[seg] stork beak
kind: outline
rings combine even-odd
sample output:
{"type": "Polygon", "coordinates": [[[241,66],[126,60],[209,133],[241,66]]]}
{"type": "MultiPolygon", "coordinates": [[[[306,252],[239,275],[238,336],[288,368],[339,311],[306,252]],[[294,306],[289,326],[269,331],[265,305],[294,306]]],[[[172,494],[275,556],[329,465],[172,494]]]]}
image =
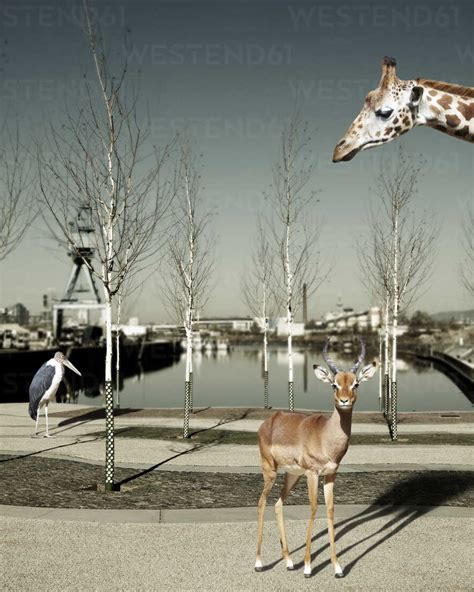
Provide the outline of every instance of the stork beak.
{"type": "Polygon", "coordinates": [[[82,375],[69,360],[65,359],[63,363],[66,366],[80,376],[82,376],[82,375]]]}

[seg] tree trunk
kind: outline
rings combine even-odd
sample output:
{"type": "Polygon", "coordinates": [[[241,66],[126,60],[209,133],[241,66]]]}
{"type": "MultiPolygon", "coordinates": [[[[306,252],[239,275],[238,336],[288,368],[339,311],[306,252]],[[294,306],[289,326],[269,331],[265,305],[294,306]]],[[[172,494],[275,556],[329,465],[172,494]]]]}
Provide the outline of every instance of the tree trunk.
{"type": "Polygon", "coordinates": [[[121,299],[120,294],[118,298],[117,309],[117,314],[116,337],[116,367],[115,365],[116,373],[116,408],[120,408],[120,334],[121,312],[121,299]]]}
{"type": "Polygon", "coordinates": [[[112,332],[112,304],[110,296],[106,290],[105,299],[105,319],[106,341],[105,368],[105,400],[106,422],[106,451],[105,474],[105,487],[106,491],[110,491],[114,490],[114,410],[113,397],[112,374],[112,353],[113,349],[112,332]]]}
{"type": "Polygon", "coordinates": [[[290,307],[288,307],[287,312],[288,334],[288,380],[289,408],[290,411],[294,411],[294,374],[293,367],[292,344],[292,312],[290,307]]]}
{"type": "Polygon", "coordinates": [[[264,408],[267,409],[269,408],[268,389],[268,336],[267,338],[268,330],[267,308],[266,291],[266,287],[264,279],[263,286],[262,311],[264,324],[263,345],[263,359],[264,381],[264,408]]]}
{"type": "MultiPolygon", "coordinates": [[[[379,371],[379,411],[383,411],[384,404],[383,387],[383,376],[381,371],[379,371]]],[[[383,357],[383,334],[381,329],[379,329],[379,358],[382,363],[383,357]]]]}
{"type": "Polygon", "coordinates": [[[189,405],[190,413],[194,412],[193,411],[193,334],[192,317],[191,320],[190,330],[189,353],[189,371],[188,378],[190,385],[190,390],[189,405]]]}
{"type": "Polygon", "coordinates": [[[193,335],[191,320],[191,312],[188,310],[186,322],[186,337],[187,341],[186,348],[186,358],[185,381],[184,419],[183,424],[183,438],[185,439],[189,437],[189,424],[190,414],[192,410],[192,355],[193,347],[192,343],[193,335]]]}
{"type": "Polygon", "coordinates": [[[287,289],[287,317],[288,339],[288,387],[289,409],[290,411],[294,411],[294,381],[293,368],[292,345],[292,325],[293,321],[292,308],[292,280],[290,256],[290,223],[289,212],[287,216],[286,227],[285,262],[286,279],[287,289]]]}
{"type": "Polygon", "coordinates": [[[393,295],[392,318],[392,371],[391,394],[391,436],[392,440],[397,440],[398,407],[397,392],[397,335],[399,300],[399,272],[398,268],[399,264],[399,208],[395,204],[394,211],[393,240],[393,295]]]}
{"type": "Polygon", "coordinates": [[[389,294],[387,293],[386,301],[384,311],[384,353],[383,357],[384,363],[384,414],[386,418],[388,418],[390,397],[390,370],[389,347],[389,294]]]}
{"type": "Polygon", "coordinates": [[[268,349],[267,326],[267,320],[268,319],[264,318],[264,325],[263,348],[263,355],[264,377],[264,408],[267,409],[269,408],[268,377],[268,349]]]}

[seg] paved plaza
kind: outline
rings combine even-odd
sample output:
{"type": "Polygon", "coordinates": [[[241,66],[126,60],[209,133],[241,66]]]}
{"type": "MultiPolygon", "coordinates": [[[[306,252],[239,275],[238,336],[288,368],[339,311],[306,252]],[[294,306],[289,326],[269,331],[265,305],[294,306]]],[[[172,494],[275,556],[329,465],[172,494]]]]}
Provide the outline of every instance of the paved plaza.
{"type": "MultiPolygon", "coordinates": [[[[36,507],[12,504],[0,506],[3,590],[295,590],[321,588],[328,590],[471,590],[471,543],[474,532],[472,510],[461,497],[444,505],[423,506],[340,503],[336,505],[336,546],[346,577],[336,581],[329,560],[324,506],[319,506],[313,541],[313,576],[307,580],[303,576],[302,560],[308,512],[307,505],[289,505],[285,510],[288,537],[296,569],[289,573],[280,560],[278,535],[272,507],[268,507],[262,558],[267,569],[259,574],[253,570],[256,536],[256,510],[243,499],[240,507],[129,509],[101,509],[57,508],[52,490],[50,506],[36,507]]],[[[194,449],[191,443],[122,437],[116,440],[117,467],[144,471],[156,465],[155,473],[167,471],[169,475],[214,475],[218,489],[219,477],[258,479],[258,455],[254,445],[218,445],[194,449]]],[[[104,427],[101,419],[66,423],[64,417],[52,416],[50,426],[54,439],[30,438],[35,425],[27,415],[25,404],[1,405],[1,452],[5,459],[26,460],[33,465],[35,457],[43,462],[93,466],[103,464],[104,440],[95,434],[104,427]]],[[[384,475],[426,475],[428,480],[435,474],[472,475],[472,447],[456,445],[352,445],[341,467],[340,485],[345,477],[368,484],[384,475]]],[[[400,435],[414,431],[435,433],[448,432],[472,434],[472,422],[447,423],[400,425],[400,435]]],[[[137,424],[179,426],[179,418],[132,418],[122,415],[115,420],[117,429],[137,424]]],[[[261,422],[254,420],[244,420],[221,427],[253,431],[261,422]]],[[[381,425],[354,424],[354,433],[377,433],[381,425]]],[[[216,424],[195,416],[192,425],[204,429],[216,424]]],[[[51,412],[80,406],[51,405],[51,412]]],[[[18,487],[28,488],[18,473],[18,487]]]]}

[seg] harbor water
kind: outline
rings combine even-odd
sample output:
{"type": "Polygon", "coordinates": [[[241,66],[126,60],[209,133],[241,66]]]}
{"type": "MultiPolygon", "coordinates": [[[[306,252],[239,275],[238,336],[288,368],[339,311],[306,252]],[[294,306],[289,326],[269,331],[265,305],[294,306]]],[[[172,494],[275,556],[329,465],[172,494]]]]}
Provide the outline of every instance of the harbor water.
{"type": "MultiPolygon", "coordinates": [[[[264,386],[261,348],[257,346],[238,346],[229,351],[195,352],[193,358],[194,407],[220,406],[243,406],[262,407],[264,386]]],[[[399,411],[468,411],[473,409],[470,401],[448,377],[425,362],[418,362],[413,359],[400,359],[398,365],[398,391],[399,411]]],[[[159,370],[144,372],[138,366],[135,375],[124,378],[120,393],[120,406],[139,408],[166,407],[182,407],[184,397],[184,382],[185,358],[183,354],[175,363],[159,370]]],[[[313,372],[313,364],[324,364],[320,351],[302,350],[296,349],[293,355],[294,365],[295,406],[299,409],[328,410],[332,408],[332,388],[316,379],[313,372]]],[[[269,349],[269,400],[272,407],[288,407],[287,387],[288,383],[287,354],[285,347],[269,349]]],[[[360,385],[356,407],[358,411],[379,411],[379,377],[377,373],[372,379],[360,385]]],[[[102,396],[96,391],[79,391],[75,399],[79,404],[102,405],[102,396]]],[[[354,354],[342,358],[334,355],[333,359],[339,368],[348,369],[354,363],[354,354]]]]}

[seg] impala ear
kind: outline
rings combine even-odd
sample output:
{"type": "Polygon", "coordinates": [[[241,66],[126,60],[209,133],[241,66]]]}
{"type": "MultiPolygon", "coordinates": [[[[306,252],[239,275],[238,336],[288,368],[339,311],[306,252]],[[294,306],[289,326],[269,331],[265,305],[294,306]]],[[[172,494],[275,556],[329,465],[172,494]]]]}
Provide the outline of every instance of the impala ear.
{"type": "Polygon", "coordinates": [[[373,377],[375,373],[377,370],[377,364],[375,361],[370,364],[362,368],[359,374],[357,381],[359,383],[367,380],[373,377]]]}
{"type": "Polygon", "coordinates": [[[314,365],[313,367],[316,378],[317,378],[322,381],[325,382],[332,384],[333,382],[333,378],[331,374],[324,368],[323,367],[318,365],[314,365]]]}

